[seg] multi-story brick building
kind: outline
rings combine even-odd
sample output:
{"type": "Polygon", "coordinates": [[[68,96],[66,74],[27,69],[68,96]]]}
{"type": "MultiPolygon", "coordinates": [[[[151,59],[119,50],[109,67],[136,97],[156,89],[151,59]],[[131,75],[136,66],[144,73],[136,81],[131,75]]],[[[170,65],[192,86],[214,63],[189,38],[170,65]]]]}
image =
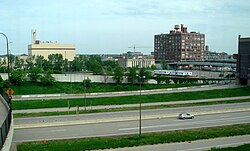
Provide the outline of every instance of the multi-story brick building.
{"type": "Polygon", "coordinates": [[[181,25],[181,29],[179,25],[175,25],[175,29],[170,31],[171,32],[167,34],[163,34],[155,35],[154,38],[154,55],[156,62],[160,62],[160,61],[164,60],[168,62],[173,62],[178,61],[176,62],[183,61],[203,61],[204,59],[205,36],[205,35],[198,32],[189,32],[187,31],[187,27],[184,27],[182,23],[181,25]]]}

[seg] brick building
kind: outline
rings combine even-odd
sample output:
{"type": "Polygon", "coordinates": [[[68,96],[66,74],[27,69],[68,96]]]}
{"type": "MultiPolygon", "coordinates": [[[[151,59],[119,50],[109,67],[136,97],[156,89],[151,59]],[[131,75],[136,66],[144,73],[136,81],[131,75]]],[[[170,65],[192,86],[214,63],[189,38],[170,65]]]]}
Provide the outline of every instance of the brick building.
{"type": "Polygon", "coordinates": [[[182,23],[181,25],[181,29],[179,25],[175,25],[175,29],[170,31],[168,34],[163,34],[155,35],[154,38],[154,55],[156,62],[160,62],[160,61],[164,60],[168,62],[173,62],[178,61],[176,62],[183,61],[203,61],[204,59],[205,36],[205,35],[198,32],[189,32],[187,31],[187,27],[184,27],[182,23]]]}

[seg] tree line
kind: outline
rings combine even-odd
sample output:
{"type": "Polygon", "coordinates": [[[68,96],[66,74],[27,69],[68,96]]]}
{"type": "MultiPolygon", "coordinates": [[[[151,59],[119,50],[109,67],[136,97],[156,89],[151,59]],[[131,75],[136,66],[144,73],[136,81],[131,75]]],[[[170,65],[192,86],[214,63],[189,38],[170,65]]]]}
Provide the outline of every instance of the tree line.
{"type": "MultiPolygon", "coordinates": [[[[85,72],[90,72],[97,75],[112,76],[116,83],[121,84],[125,76],[128,80],[128,82],[133,84],[140,82],[144,82],[151,77],[151,73],[149,69],[143,68],[124,68],[120,66],[117,62],[112,60],[102,61],[101,57],[97,55],[89,55],[91,56],[79,55],[77,58],[76,56],[72,62],[68,60],[63,58],[62,54],[50,54],[46,60],[42,55],[34,56],[30,56],[25,60],[13,55],[10,55],[10,80],[11,84],[21,85],[23,81],[27,81],[38,82],[39,84],[47,86],[52,85],[55,80],[51,75],[52,74],[68,73],[85,72]]],[[[6,59],[0,62],[0,72],[4,73],[8,72],[7,63],[6,59]]],[[[0,77],[1,86],[5,86],[9,83],[7,81],[3,81],[0,77]]]]}

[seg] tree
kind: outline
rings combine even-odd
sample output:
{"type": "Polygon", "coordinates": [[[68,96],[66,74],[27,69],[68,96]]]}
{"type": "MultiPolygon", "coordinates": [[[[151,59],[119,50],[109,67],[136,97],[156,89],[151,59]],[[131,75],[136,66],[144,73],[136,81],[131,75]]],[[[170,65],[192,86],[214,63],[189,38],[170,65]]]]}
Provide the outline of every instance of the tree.
{"type": "Polygon", "coordinates": [[[20,70],[16,70],[12,71],[9,78],[11,83],[15,85],[21,85],[24,80],[25,82],[25,76],[26,76],[24,71],[20,70]]]}
{"type": "Polygon", "coordinates": [[[124,74],[124,68],[120,66],[117,66],[114,70],[114,75],[113,79],[115,80],[117,84],[120,84],[122,82],[124,74]]]}
{"type": "Polygon", "coordinates": [[[37,67],[42,69],[43,68],[43,64],[45,60],[43,56],[39,55],[37,56],[36,56],[35,60],[36,64],[36,68],[37,67]]]}
{"type": "Polygon", "coordinates": [[[29,72],[28,75],[29,79],[33,82],[37,82],[40,78],[41,77],[42,69],[37,67],[33,67],[29,72]]]}
{"type": "Polygon", "coordinates": [[[162,59],[161,64],[163,70],[168,69],[168,66],[166,61],[164,59],[163,61],[162,59]]]}
{"type": "Polygon", "coordinates": [[[45,74],[43,74],[40,79],[40,83],[39,84],[43,86],[52,86],[54,84],[55,80],[54,76],[53,78],[51,74],[47,73],[45,74]]]}
{"type": "Polygon", "coordinates": [[[148,80],[151,76],[151,75],[150,71],[146,70],[146,68],[140,68],[139,70],[138,81],[144,82],[148,80]]]}
{"type": "Polygon", "coordinates": [[[43,65],[43,70],[46,71],[52,70],[53,68],[52,62],[48,61],[49,60],[44,60],[43,64],[42,67],[43,65]]]}
{"type": "Polygon", "coordinates": [[[62,54],[52,54],[48,56],[48,60],[51,62],[53,66],[53,70],[62,71],[62,69],[63,63],[64,63],[62,54]]]}
{"type": "Polygon", "coordinates": [[[21,69],[22,68],[21,61],[16,55],[14,65],[14,69],[21,69]]]}
{"type": "Polygon", "coordinates": [[[33,55],[34,56],[29,56],[26,60],[26,64],[27,62],[26,67],[28,70],[34,67],[34,62],[35,56],[33,55]]]}
{"type": "Polygon", "coordinates": [[[87,79],[83,80],[82,84],[85,90],[85,88],[90,88],[92,85],[91,81],[88,77],[87,79]]]}
{"type": "Polygon", "coordinates": [[[95,74],[103,74],[103,69],[102,62],[100,56],[94,55],[95,56],[90,56],[90,57],[86,62],[86,66],[87,70],[91,71],[95,74]]]}
{"type": "Polygon", "coordinates": [[[126,74],[128,79],[128,83],[129,82],[134,84],[137,78],[136,73],[137,75],[136,70],[136,68],[128,68],[128,73],[126,74]]]}

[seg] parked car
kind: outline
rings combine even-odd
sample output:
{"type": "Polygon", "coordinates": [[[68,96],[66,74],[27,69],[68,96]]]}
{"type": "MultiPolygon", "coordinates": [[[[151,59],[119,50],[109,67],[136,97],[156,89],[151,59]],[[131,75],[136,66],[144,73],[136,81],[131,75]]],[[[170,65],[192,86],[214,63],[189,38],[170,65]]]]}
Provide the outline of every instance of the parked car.
{"type": "Polygon", "coordinates": [[[178,116],[179,119],[193,119],[194,117],[195,116],[189,113],[185,112],[184,113],[180,113],[178,116]]]}

